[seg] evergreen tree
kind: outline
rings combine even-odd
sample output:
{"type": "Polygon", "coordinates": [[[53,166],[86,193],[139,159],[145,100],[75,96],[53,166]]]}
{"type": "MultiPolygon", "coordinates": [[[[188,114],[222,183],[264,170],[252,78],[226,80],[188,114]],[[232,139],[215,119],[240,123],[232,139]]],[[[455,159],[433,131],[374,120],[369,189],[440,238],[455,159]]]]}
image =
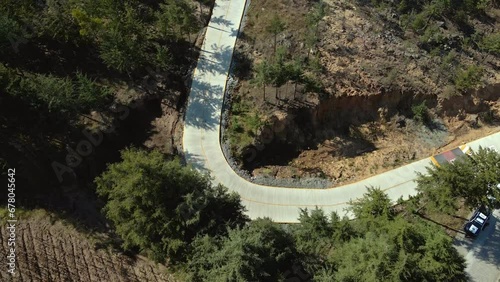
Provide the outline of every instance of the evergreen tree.
{"type": "Polygon", "coordinates": [[[229,236],[225,238],[211,238],[206,236],[198,239],[193,244],[193,257],[188,264],[193,274],[192,281],[282,281],[287,270],[292,269],[297,257],[292,236],[279,226],[268,219],[258,219],[241,229],[234,229],[229,231],[229,236]]]}
{"type": "Polygon", "coordinates": [[[174,263],[184,260],[190,241],[197,236],[209,235],[213,236],[225,234],[227,228],[235,228],[245,223],[248,219],[243,214],[243,208],[237,195],[227,193],[227,189],[221,186],[212,186],[210,177],[202,175],[190,168],[181,166],[178,160],[168,161],[157,151],[147,152],[136,149],[128,149],[121,152],[123,161],[109,166],[107,170],[95,180],[98,194],[106,199],[106,204],[103,210],[107,217],[114,223],[117,233],[123,240],[123,248],[130,250],[137,249],[148,254],[157,261],[164,261],[167,257],[174,263]]]}
{"type": "Polygon", "coordinates": [[[286,26],[286,24],[282,21],[278,15],[274,15],[269,24],[266,28],[267,32],[273,35],[274,37],[274,51],[276,54],[277,46],[277,38],[278,34],[279,34],[285,30],[286,26]]]}
{"type": "Polygon", "coordinates": [[[271,83],[271,71],[269,63],[266,61],[264,61],[256,65],[255,70],[255,76],[252,82],[260,86],[262,86],[263,90],[263,97],[265,102],[266,100],[266,85],[270,83],[271,83]]]}
{"type": "Polygon", "coordinates": [[[467,206],[474,208],[480,205],[486,205],[494,207],[499,207],[498,201],[490,201],[492,197],[500,200],[500,189],[495,188],[500,181],[500,154],[490,149],[479,148],[478,152],[472,152],[471,156],[465,156],[451,163],[438,167],[431,167],[427,168],[427,174],[419,174],[417,181],[418,186],[417,189],[423,195],[423,201],[427,203],[426,207],[437,210],[452,213],[456,208],[455,203],[458,198],[464,198],[467,206]]]}

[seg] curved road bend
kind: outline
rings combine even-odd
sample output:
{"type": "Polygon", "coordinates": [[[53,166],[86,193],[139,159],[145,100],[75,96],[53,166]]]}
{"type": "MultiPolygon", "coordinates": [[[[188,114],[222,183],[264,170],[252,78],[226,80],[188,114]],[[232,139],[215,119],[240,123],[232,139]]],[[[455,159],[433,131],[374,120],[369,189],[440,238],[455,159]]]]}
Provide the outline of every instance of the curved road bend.
{"type": "MultiPolygon", "coordinates": [[[[430,165],[430,159],[425,159],[373,177],[351,184],[329,189],[311,189],[270,187],[251,183],[237,175],[228,164],[221,149],[219,140],[220,120],[225,85],[236,39],[245,5],[245,0],[217,0],[214,7],[212,17],[208,26],[200,57],[194,73],[191,91],[186,112],[183,140],[184,151],[187,162],[197,169],[210,172],[216,182],[224,185],[230,189],[239,193],[249,216],[253,219],[259,217],[268,217],[277,222],[297,222],[300,208],[310,208],[321,207],[327,212],[336,211],[341,215],[345,214],[345,209],[349,200],[361,197],[366,190],[366,186],[377,186],[386,191],[395,202],[400,196],[407,197],[416,193],[413,180],[416,176],[415,172],[424,172],[426,166],[430,165]]],[[[500,132],[468,144],[474,149],[480,145],[485,146],[495,145],[500,149],[500,132]]]]}

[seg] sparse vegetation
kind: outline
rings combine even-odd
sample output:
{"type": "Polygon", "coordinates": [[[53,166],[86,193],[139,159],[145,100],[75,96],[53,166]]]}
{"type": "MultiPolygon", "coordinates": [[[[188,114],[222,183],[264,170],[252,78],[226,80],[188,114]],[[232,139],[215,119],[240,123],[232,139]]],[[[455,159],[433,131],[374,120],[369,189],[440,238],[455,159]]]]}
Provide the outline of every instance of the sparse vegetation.
{"type": "MultiPolygon", "coordinates": [[[[389,114],[380,119],[386,121],[377,125],[381,134],[397,135],[410,148],[413,137],[398,135],[392,119],[400,113],[412,113],[412,106],[406,101],[417,100],[427,100],[428,111],[440,127],[458,129],[457,120],[448,120],[444,116],[457,114],[456,105],[466,103],[470,96],[461,94],[477,87],[477,95],[483,95],[488,90],[480,86],[495,85],[498,78],[494,75],[497,58],[492,51],[487,51],[483,45],[495,31],[498,24],[497,7],[494,1],[472,1],[456,3],[438,0],[408,1],[357,1],[347,4],[340,1],[297,1],[292,4],[280,0],[272,2],[256,0],[250,7],[246,26],[238,48],[254,61],[251,75],[253,84],[244,79],[240,83],[235,96],[242,95],[263,110],[270,119],[277,110],[293,118],[289,129],[299,133],[293,143],[298,144],[301,152],[311,152],[289,157],[295,160],[302,159],[291,167],[283,167],[284,163],[272,165],[273,159],[267,157],[267,152],[259,152],[259,165],[247,168],[259,174],[261,168],[270,165],[284,172],[275,174],[278,179],[290,177],[292,167],[298,168],[300,175],[309,176],[311,158],[326,155],[329,160],[317,163],[329,178],[340,182],[349,180],[357,170],[366,177],[369,173],[361,165],[364,159],[374,161],[376,153],[361,153],[353,157],[358,159],[350,173],[339,173],[349,162],[342,159],[339,147],[328,145],[339,132],[353,125],[362,126],[377,120],[378,116],[367,104],[379,107],[389,107],[389,114]],[[277,14],[286,27],[277,37],[277,43],[273,44],[275,36],[265,30],[277,14]],[[469,65],[475,65],[482,70],[478,72],[469,65]],[[310,126],[302,130],[303,122],[310,126]],[[280,48],[285,51],[281,57],[280,48]],[[454,105],[450,100],[458,100],[454,105]],[[366,104],[360,100],[368,99],[366,104]]],[[[446,130],[431,133],[442,136],[429,143],[417,144],[421,148],[412,159],[418,159],[429,154],[444,143],[446,130]]],[[[406,158],[402,158],[380,138],[373,140],[378,152],[391,155],[390,160],[384,163],[402,164],[406,158]]],[[[411,122],[410,128],[402,130],[417,135],[411,122]]],[[[432,125],[418,128],[422,130],[432,129],[432,125]]],[[[465,115],[478,110],[466,109],[465,115]]],[[[489,96],[484,103],[495,100],[489,96]]],[[[477,107],[485,108],[482,101],[477,107]]],[[[365,152],[360,147],[356,152],[365,152]]]]}
{"type": "Polygon", "coordinates": [[[473,89],[480,85],[482,79],[483,73],[483,68],[475,65],[471,65],[466,68],[458,71],[455,80],[455,87],[460,91],[464,92],[468,90],[473,89]]]}
{"type": "Polygon", "coordinates": [[[491,34],[487,35],[482,38],[481,47],[488,52],[492,52],[491,53],[496,55],[500,55],[500,32],[498,32],[491,34]]]}
{"type": "Polygon", "coordinates": [[[258,131],[264,124],[263,119],[256,108],[251,107],[249,103],[239,100],[235,100],[232,104],[231,113],[232,111],[231,121],[228,128],[227,137],[228,137],[233,150],[236,155],[241,155],[243,149],[252,144],[258,131]]]}
{"type": "Polygon", "coordinates": [[[426,125],[427,125],[430,123],[431,119],[429,114],[429,110],[426,105],[424,100],[422,103],[415,105],[412,106],[412,110],[413,116],[415,120],[426,125]]]}
{"type": "Polygon", "coordinates": [[[285,30],[286,26],[286,24],[282,21],[280,16],[276,15],[274,15],[266,29],[266,31],[273,35],[274,37],[274,51],[276,54],[277,46],[277,38],[278,34],[279,34],[285,30]]]}

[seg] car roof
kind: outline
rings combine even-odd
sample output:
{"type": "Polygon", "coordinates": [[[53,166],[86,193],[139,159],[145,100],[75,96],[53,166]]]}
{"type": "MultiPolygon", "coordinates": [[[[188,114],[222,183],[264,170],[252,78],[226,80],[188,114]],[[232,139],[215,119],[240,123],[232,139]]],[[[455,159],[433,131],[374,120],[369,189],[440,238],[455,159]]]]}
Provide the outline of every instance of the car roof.
{"type": "Polygon", "coordinates": [[[478,233],[480,229],[480,226],[478,226],[472,222],[469,222],[465,225],[465,229],[470,232],[474,234],[478,233]]]}

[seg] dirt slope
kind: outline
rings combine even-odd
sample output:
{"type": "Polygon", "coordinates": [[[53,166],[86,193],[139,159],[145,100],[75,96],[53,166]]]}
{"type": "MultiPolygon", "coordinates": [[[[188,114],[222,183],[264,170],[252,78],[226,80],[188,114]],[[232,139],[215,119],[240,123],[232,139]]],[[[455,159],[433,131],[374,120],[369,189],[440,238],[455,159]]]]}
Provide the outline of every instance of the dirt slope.
{"type": "Polygon", "coordinates": [[[468,34],[458,26],[455,19],[446,16],[438,20],[428,18],[425,31],[412,29],[415,16],[399,13],[393,4],[399,1],[384,1],[394,3],[377,7],[365,1],[328,0],[325,13],[318,25],[317,42],[308,48],[307,35],[311,33],[306,27],[308,14],[313,12],[316,1],[296,0],[280,0],[276,1],[256,0],[251,3],[242,37],[237,42],[237,66],[235,74],[239,79],[231,98],[233,104],[227,135],[234,159],[255,178],[302,178],[315,177],[326,178],[336,184],[346,183],[362,179],[422,158],[499,130],[500,120],[500,57],[486,52],[474,44],[482,37],[500,29],[500,8],[487,9],[485,17],[468,17],[469,25],[474,27],[475,34],[468,34]],[[274,15],[278,15],[286,27],[277,36],[277,45],[286,49],[286,60],[303,60],[303,67],[311,65],[305,75],[314,71],[314,57],[319,61],[316,80],[321,81],[322,89],[316,92],[294,84],[292,79],[277,88],[270,82],[264,87],[253,79],[255,75],[248,66],[256,66],[263,61],[273,61],[274,36],[266,29],[274,15]],[[482,74],[476,85],[466,89],[459,89],[461,75],[472,66],[480,66],[482,74]],[[416,120],[412,108],[425,102],[431,124],[424,125],[416,120]]]}

